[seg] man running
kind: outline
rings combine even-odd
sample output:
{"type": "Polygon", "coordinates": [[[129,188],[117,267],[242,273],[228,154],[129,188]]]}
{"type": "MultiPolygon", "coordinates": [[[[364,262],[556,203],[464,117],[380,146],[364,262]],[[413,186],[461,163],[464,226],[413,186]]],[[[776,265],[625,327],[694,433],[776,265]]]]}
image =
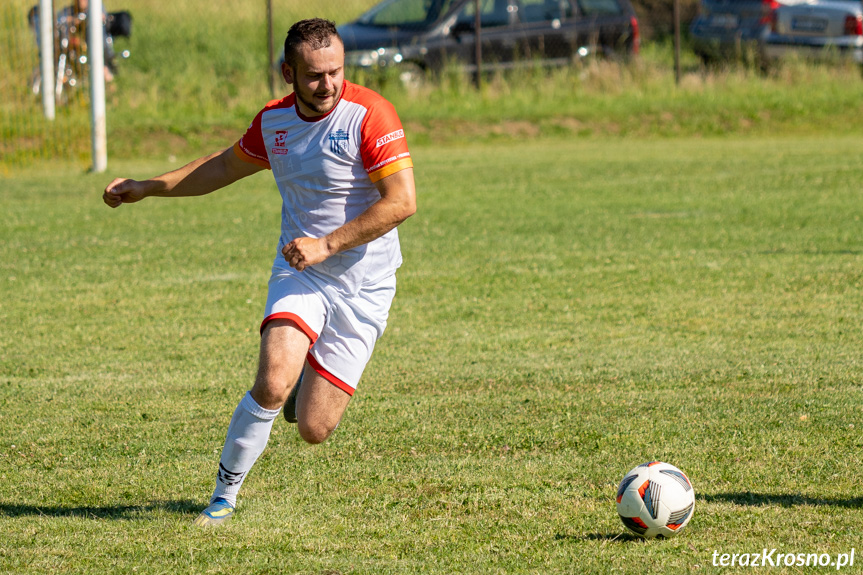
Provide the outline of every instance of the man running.
{"type": "Polygon", "coordinates": [[[242,398],[231,419],[218,468],[216,486],[209,505],[194,522],[199,525],[219,525],[233,515],[242,481],[266,446],[274,420],[284,405],[286,419],[297,422],[300,436],[312,445],[325,441],[339,423],[379,337],[383,334],[396,287],[395,273],[402,261],[396,227],[416,212],[413,165],[400,121],[392,105],[377,93],[344,80],[344,45],[333,23],[319,18],[294,23],[287,34],[282,74],[294,93],[266,105],[234,147],[202,157],[179,169],[145,181],[114,179],[104,191],[103,201],[112,208],[153,196],[176,197],[205,195],[263,169],[271,169],[282,197],[282,225],[262,324],[259,368],[252,389],[242,398]]]}

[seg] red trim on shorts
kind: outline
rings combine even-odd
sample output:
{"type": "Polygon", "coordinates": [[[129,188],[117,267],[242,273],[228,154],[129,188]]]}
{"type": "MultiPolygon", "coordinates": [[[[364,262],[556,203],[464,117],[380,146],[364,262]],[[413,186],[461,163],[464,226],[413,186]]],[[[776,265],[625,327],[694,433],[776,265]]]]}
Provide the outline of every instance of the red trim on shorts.
{"type": "Polygon", "coordinates": [[[327,371],[320,364],[312,355],[311,353],[307,353],[307,360],[310,366],[321,376],[340,389],[346,392],[350,396],[352,396],[354,392],[354,388],[342,381],[338,378],[327,371]]]}
{"type": "Polygon", "coordinates": [[[288,312],[278,312],[266,317],[263,321],[260,328],[261,334],[262,334],[267,323],[276,319],[286,319],[291,321],[311,340],[311,344],[314,344],[318,336],[304,321],[304,320],[294,313],[288,312]]]}

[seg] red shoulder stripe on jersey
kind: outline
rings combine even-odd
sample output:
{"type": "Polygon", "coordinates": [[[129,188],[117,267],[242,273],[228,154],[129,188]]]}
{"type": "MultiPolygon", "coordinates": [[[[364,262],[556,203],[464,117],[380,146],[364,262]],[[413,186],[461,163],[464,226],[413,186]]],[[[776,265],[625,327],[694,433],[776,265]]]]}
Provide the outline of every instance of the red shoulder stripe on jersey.
{"type": "Polygon", "coordinates": [[[366,108],[366,113],[362,120],[360,150],[364,168],[373,182],[398,171],[412,166],[403,127],[395,109],[390,102],[372,90],[358,86],[351,86],[351,90],[346,92],[345,99],[356,103],[366,108]]]}
{"type": "Polygon", "coordinates": [[[240,140],[235,143],[233,148],[236,155],[245,162],[254,164],[266,169],[271,169],[268,159],[261,159],[251,155],[242,148],[240,140]]]}
{"type": "Polygon", "coordinates": [[[341,98],[346,101],[352,102],[360,105],[368,109],[375,103],[386,99],[373,90],[364,86],[345,80],[343,86],[342,94],[341,98]]]}
{"type": "Polygon", "coordinates": [[[267,169],[271,169],[269,162],[268,154],[263,140],[262,127],[262,120],[263,114],[271,110],[289,108],[294,105],[294,95],[290,94],[284,98],[270,101],[254,118],[246,131],[234,147],[236,154],[243,160],[267,169]]]}

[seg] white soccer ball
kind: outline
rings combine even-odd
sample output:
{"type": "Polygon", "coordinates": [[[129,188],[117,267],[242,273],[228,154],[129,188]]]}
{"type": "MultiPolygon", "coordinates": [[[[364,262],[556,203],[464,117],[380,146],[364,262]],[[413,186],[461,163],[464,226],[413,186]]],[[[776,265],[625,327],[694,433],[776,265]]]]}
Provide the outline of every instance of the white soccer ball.
{"type": "Polygon", "coordinates": [[[618,488],[616,502],[618,514],[626,527],[637,535],[647,538],[662,537],[669,537],[679,534],[689,522],[693,514],[695,499],[694,489],[688,477],[679,468],[667,463],[655,461],[639,465],[625,475],[618,488]]]}

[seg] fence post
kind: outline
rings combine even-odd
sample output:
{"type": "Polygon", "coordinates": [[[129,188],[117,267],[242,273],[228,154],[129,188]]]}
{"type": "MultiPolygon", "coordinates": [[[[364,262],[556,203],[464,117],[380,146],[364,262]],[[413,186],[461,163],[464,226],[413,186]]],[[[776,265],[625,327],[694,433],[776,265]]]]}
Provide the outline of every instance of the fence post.
{"type": "Polygon", "coordinates": [[[90,68],[91,124],[91,133],[93,162],[92,171],[98,173],[103,173],[107,168],[107,146],[104,63],[104,29],[102,0],[90,0],[87,17],[89,62],[90,68]]]}
{"type": "Polygon", "coordinates": [[[44,116],[49,120],[55,120],[54,58],[54,16],[52,0],[40,0],[39,6],[38,19],[40,46],[40,65],[41,83],[40,87],[42,98],[44,116]]]}
{"type": "Polygon", "coordinates": [[[675,81],[678,86],[680,84],[681,74],[680,56],[681,50],[680,10],[679,0],[674,0],[673,6],[674,20],[674,49],[675,71],[675,81]]]}
{"type": "Polygon", "coordinates": [[[482,60],[481,27],[481,0],[475,0],[475,49],[476,71],[475,83],[477,90],[480,90],[482,85],[482,60]]]}
{"type": "Polygon", "coordinates": [[[268,43],[268,83],[272,100],[276,98],[275,68],[274,47],[273,12],[273,7],[272,0],[266,0],[266,8],[268,43]]]}

